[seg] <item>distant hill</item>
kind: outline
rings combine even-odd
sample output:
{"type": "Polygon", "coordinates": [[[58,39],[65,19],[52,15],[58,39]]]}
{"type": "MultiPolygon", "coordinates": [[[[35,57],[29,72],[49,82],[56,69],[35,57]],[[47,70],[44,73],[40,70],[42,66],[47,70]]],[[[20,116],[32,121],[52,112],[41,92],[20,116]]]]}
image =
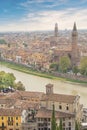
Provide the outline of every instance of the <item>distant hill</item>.
{"type": "Polygon", "coordinates": [[[7,44],[5,40],[4,39],[0,39],[0,44],[7,44]]]}

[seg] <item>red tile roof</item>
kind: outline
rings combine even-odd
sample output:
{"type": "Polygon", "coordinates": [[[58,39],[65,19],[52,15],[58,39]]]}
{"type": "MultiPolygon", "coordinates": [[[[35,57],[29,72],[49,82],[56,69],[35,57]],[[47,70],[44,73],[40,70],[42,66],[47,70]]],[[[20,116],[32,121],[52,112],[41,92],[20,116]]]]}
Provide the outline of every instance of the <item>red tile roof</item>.
{"type": "MultiPolygon", "coordinates": [[[[36,117],[39,118],[51,118],[52,116],[52,110],[42,109],[40,109],[37,113],[36,117]]],[[[76,115],[63,112],[57,111],[55,113],[56,118],[62,118],[60,117],[64,118],[63,117],[67,118],[72,117],[76,117],[74,116],[76,115]]]]}
{"type": "Polygon", "coordinates": [[[56,102],[69,103],[73,103],[75,101],[76,97],[76,96],[69,95],[59,94],[43,94],[42,99],[41,97],[41,101],[52,101],[56,102]]]}

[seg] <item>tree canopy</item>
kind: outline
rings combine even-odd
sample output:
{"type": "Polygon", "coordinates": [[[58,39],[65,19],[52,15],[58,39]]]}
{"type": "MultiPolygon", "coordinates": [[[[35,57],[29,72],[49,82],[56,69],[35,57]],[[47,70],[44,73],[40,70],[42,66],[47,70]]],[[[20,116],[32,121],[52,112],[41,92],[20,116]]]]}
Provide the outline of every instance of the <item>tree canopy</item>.
{"type": "Polygon", "coordinates": [[[50,69],[57,71],[58,70],[58,66],[59,66],[57,62],[55,62],[50,65],[50,69]]]}
{"type": "Polygon", "coordinates": [[[16,88],[18,90],[25,90],[25,88],[23,84],[22,84],[20,80],[17,84],[15,81],[16,81],[16,78],[13,73],[6,73],[3,71],[1,71],[0,74],[0,90],[4,88],[13,87],[11,88],[16,88]]]}
{"type": "Polygon", "coordinates": [[[62,73],[63,72],[67,72],[67,71],[70,67],[71,66],[71,62],[68,56],[64,56],[60,58],[59,63],[59,67],[62,73]]]}
{"type": "Polygon", "coordinates": [[[80,62],[80,68],[81,74],[86,75],[87,75],[87,57],[83,57],[80,62]]]}

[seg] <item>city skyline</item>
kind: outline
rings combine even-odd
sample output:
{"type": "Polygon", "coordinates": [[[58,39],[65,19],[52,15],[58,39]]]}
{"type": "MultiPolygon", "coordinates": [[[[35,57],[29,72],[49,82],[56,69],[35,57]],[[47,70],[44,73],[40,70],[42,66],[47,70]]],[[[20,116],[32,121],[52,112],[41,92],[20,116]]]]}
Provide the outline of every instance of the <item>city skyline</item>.
{"type": "Polygon", "coordinates": [[[74,22],[78,23],[77,24],[78,29],[87,29],[87,23],[86,25],[87,18],[87,14],[86,16],[87,10],[87,0],[76,0],[78,1],[72,0],[24,0],[18,1],[20,0],[2,0],[0,4],[0,32],[3,31],[32,31],[49,30],[53,30],[54,26],[54,25],[57,21],[59,30],[64,29],[72,29],[73,25],[74,22]]]}

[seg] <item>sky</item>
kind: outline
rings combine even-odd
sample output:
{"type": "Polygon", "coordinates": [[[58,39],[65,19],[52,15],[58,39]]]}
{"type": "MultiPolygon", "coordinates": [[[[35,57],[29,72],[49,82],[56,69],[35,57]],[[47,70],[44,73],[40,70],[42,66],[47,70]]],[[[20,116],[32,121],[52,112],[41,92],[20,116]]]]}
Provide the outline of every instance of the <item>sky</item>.
{"type": "Polygon", "coordinates": [[[70,29],[74,28],[73,27],[74,22],[76,22],[78,30],[79,29],[87,29],[87,0],[0,0],[0,32],[9,31],[32,31],[49,30],[53,30],[54,28],[55,23],[58,23],[58,26],[59,30],[70,29]]]}

